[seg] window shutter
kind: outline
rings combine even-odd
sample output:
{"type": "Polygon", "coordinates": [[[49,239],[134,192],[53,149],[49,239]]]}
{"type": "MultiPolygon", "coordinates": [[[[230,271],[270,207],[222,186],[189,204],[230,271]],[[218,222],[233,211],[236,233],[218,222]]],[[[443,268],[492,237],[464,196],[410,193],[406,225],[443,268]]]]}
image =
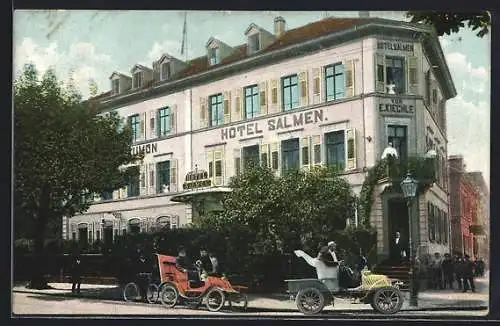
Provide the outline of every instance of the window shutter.
{"type": "Polygon", "coordinates": [[[419,77],[418,70],[418,61],[417,57],[412,56],[407,58],[407,74],[408,78],[407,82],[408,86],[408,93],[410,94],[417,95],[418,93],[418,75],[419,77]]]}
{"type": "Polygon", "coordinates": [[[209,115],[208,117],[207,98],[205,97],[201,97],[200,100],[200,128],[204,128],[208,127],[208,123],[209,115]]]}
{"type": "Polygon", "coordinates": [[[321,140],[321,135],[315,135],[313,136],[312,137],[311,155],[312,165],[314,166],[318,166],[322,164],[323,155],[322,151],[321,140]]]}
{"type": "Polygon", "coordinates": [[[214,151],[210,151],[206,153],[207,167],[208,177],[214,182],[215,171],[214,156],[214,151]]]}
{"type": "Polygon", "coordinates": [[[224,170],[223,157],[223,152],[221,151],[215,151],[214,154],[214,164],[213,162],[214,168],[214,185],[217,186],[221,186],[223,183],[224,170]],[[221,169],[219,174],[218,176],[217,169],[218,168],[216,168],[219,163],[221,167],[221,169]]]}
{"type": "Polygon", "coordinates": [[[426,73],[425,78],[425,82],[426,92],[425,101],[427,106],[430,107],[431,99],[431,69],[429,69],[426,73]]]}
{"type": "Polygon", "coordinates": [[[309,105],[308,86],[308,73],[307,71],[303,71],[299,73],[299,78],[300,106],[302,107],[307,106],[309,105]]]}
{"type": "Polygon", "coordinates": [[[375,88],[376,92],[386,93],[386,71],[385,56],[381,54],[375,54],[375,88]]]}
{"type": "Polygon", "coordinates": [[[308,137],[303,137],[301,140],[300,160],[302,168],[306,170],[309,170],[310,166],[310,155],[310,138],[308,137]]]}
{"type": "Polygon", "coordinates": [[[347,151],[346,149],[347,157],[347,163],[346,168],[347,170],[351,170],[356,169],[357,165],[356,156],[356,131],[353,127],[353,129],[347,129],[346,131],[346,135],[347,151]]]}
{"type": "Polygon", "coordinates": [[[268,106],[267,91],[268,83],[266,82],[264,82],[259,84],[259,89],[260,109],[260,115],[267,115],[268,111],[268,106]]]}
{"type": "Polygon", "coordinates": [[[177,192],[178,176],[178,160],[176,159],[171,159],[170,162],[170,188],[170,192],[177,192]]]}
{"type": "Polygon", "coordinates": [[[261,164],[261,166],[268,168],[270,167],[270,160],[269,149],[269,145],[267,144],[262,144],[261,147],[260,155],[261,159],[260,158],[261,164]]]}
{"type": "Polygon", "coordinates": [[[271,83],[271,104],[269,108],[269,113],[275,113],[279,111],[280,96],[279,81],[280,80],[272,80],[271,83]]]}
{"type": "Polygon", "coordinates": [[[150,138],[156,138],[156,122],[157,124],[156,117],[156,111],[152,110],[149,113],[149,122],[150,138]]]}
{"type": "Polygon", "coordinates": [[[313,98],[312,102],[313,104],[317,104],[321,102],[321,93],[320,89],[321,79],[321,68],[315,68],[312,70],[313,78],[313,98]]]}
{"type": "Polygon", "coordinates": [[[139,139],[145,139],[146,137],[146,128],[145,124],[146,118],[146,113],[144,113],[140,115],[140,135],[139,139]]]}
{"type": "Polygon", "coordinates": [[[231,92],[227,91],[225,91],[224,94],[224,99],[223,103],[224,107],[224,123],[230,123],[231,121],[231,92]]]}
{"type": "Polygon", "coordinates": [[[234,107],[234,112],[232,115],[232,121],[238,121],[242,120],[243,115],[242,98],[242,90],[243,89],[239,88],[234,91],[235,93],[235,103],[233,107],[234,107]]]}
{"type": "Polygon", "coordinates": [[[148,177],[149,190],[149,194],[153,194],[156,193],[156,186],[155,188],[156,183],[155,168],[155,164],[151,163],[150,165],[149,163],[148,174],[149,174],[148,177]]]}
{"type": "Polygon", "coordinates": [[[279,172],[280,165],[280,143],[278,142],[274,142],[276,143],[272,143],[270,148],[271,156],[271,169],[276,172],[279,172]]]}
{"type": "Polygon", "coordinates": [[[240,149],[236,149],[233,151],[234,169],[234,175],[237,175],[241,173],[241,151],[240,149]]]}
{"type": "Polygon", "coordinates": [[[141,166],[140,164],[140,179],[139,183],[140,185],[140,195],[146,195],[147,193],[147,180],[146,167],[143,163],[141,166]]]}
{"type": "Polygon", "coordinates": [[[171,107],[170,111],[171,109],[170,115],[171,115],[170,119],[171,123],[171,134],[173,134],[177,133],[177,105],[175,104],[171,107]]]}
{"type": "Polygon", "coordinates": [[[344,63],[345,85],[345,97],[349,98],[355,96],[355,64],[354,60],[349,60],[344,63]]]}

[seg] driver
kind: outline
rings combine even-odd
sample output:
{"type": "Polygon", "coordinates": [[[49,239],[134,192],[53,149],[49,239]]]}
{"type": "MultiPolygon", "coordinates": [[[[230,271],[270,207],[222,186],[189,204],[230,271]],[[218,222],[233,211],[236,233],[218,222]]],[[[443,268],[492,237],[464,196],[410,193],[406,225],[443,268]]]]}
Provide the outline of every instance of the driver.
{"type": "Polygon", "coordinates": [[[187,256],[185,247],[184,246],[180,246],[178,255],[176,258],[176,265],[177,269],[183,272],[186,272],[188,277],[188,281],[200,282],[200,277],[198,272],[194,267],[191,261],[187,256]]]}

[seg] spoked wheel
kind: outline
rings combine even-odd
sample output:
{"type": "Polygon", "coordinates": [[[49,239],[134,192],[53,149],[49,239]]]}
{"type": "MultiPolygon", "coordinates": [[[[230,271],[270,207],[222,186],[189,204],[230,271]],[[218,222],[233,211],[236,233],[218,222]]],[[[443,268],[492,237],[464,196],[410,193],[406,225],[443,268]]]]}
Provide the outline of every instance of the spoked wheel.
{"type": "Polygon", "coordinates": [[[403,303],[403,299],[400,290],[394,287],[383,287],[376,290],[373,296],[371,305],[373,309],[380,313],[385,314],[392,314],[396,313],[400,311],[403,303]]]}
{"type": "Polygon", "coordinates": [[[206,306],[209,311],[216,312],[220,310],[224,306],[225,302],[225,293],[221,290],[217,288],[211,288],[206,295],[206,306]]]}
{"type": "Polygon", "coordinates": [[[155,283],[150,283],[148,286],[147,292],[147,296],[146,296],[148,303],[156,303],[158,302],[159,294],[159,289],[158,285],[154,284],[155,283]]]}
{"type": "Polygon", "coordinates": [[[173,308],[177,303],[179,296],[178,290],[172,285],[166,285],[162,287],[162,288],[159,295],[161,303],[167,308],[173,308]]]}
{"type": "Polygon", "coordinates": [[[248,299],[246,295],[241,293],[237,294],[233,294],[228,298],[228,302],[230,309],[244,311],[247,309],[248,303],[248,299]]]}
{"type": "Polygon", "coordinates": [[[300,290],[296,297],[296,304],[300,312],[301,312],[307,315],[317,314],[317,313],[321,312],[324,307],[325,303],[325,298],[322,292],[315,288],[305,288],[307,289],[300,290]]]}
{"type": "Polygon", "coordinates": [[[132,282],[126,284],[123,291],[123,297],[126,302],[136,301],[140,301],[142,299],[139,290],[139,288],[136,283],[132,282]]]}

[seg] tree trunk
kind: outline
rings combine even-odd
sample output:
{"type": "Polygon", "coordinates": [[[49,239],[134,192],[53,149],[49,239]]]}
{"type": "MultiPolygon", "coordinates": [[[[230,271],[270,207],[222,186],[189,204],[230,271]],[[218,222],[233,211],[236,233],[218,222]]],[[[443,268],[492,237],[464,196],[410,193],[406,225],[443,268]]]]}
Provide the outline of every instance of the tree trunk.
{"type": "Polygon", "coordinates": [[[34,254],[32,261],[32,265],[31,269],[32,273],[28,288],[35,289],[46,289],[50,288],[44,276],[45,268],[44,247],[45,231],[49,217],[49,198],[48,193],[42,193],[41,197],[40,205],[35,224],[34,254]]]}

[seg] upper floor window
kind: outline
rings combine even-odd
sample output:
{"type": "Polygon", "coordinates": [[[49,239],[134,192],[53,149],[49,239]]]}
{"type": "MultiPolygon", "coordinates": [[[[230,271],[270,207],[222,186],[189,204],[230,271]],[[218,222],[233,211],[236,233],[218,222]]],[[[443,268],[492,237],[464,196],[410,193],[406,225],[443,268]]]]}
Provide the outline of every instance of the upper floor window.
{"type": "Polygon", "coordinates": [[[250,86],[245,88],[245,117],[246,119],[253,118],[258,116],[260,111],[259,90],[258,85],[253,85],[255,86],[250,86]]]}
{"type": "Polygon", "coordinates": [[[170,78],[171,73],[170,66],[170,62],[163,62],[161,66],[161,80],[165,80],[169,78],[170,78]]]}
{"type": "Polygon", "coordinates": [[[135,114],[137,115],[130,116],[129,118],[131,129],[131,133],[132,141],[134,142],[138,140],[140,136],[140,119],[139,114],[135,114]]]}
{"type": "Polygon", "coordinates": [[[300,99],[298,83],[298,75],[293,75],[291,76],[283,77],[282,80],[283,107],[284,111],[290,110],[296,108],[300,105],[300,99]]]}
{"type": "Polygon", "coordinates": [[[387,89],[387,93],[392,94],[401,94],[405,93],[405,73],[404,58],[398,57],[386,57],[386,73],[387,89]]]}
{"type": "Polygon", "coordinates": [[[143,78],[142,71],[140,71],[135,73],[134,72],[133,79],[133,88],[138,88],[142,86],[142,82],[143,78]]]}
{"type": "Polygon", "coordinates": [[[339,171],[344,170],[346,165],[345,164],[345,137],[343,129],[342,131],[338,131],[327,133],[325,135],[326,162],[327,166],[339,171]]]}
{"type": "Polygon", "coordinates": [[[336,64],[329,66],[325,67],[325,74],[326,96],[326,101],[338,100],[339,99],[344,98],[345,83],[344,70],[344,66],[341,64],[336,64]]]}
{"type": "Polygon", "coordinates": [[[259,36],[260,36],[259,32],[248,37],[249,54],[256,52],[260,50],[260,41],[259,36]]]}
{"type": "Polygon", "coordinates": [[[220,55],[220,48],[216,47],[218,48],[210,48],[208,52],[209,52],[209,61],[210,65],[214,65],[219,64],[221,60],[220,55]]]}
{"type": "Polygon", "coordinates": [[[388,143],[391,143],[396,150],[400,159],[402,160],[406,160],[408,152],[407,126],[397,125],[388,125],[388,143]]]}
{"type": "Polygon", "coordinates": [[[170,161],[164,161],[162,162],[158,162],[156,167],[157,175],[157,181],[156,185],[157,185],[156,193],[166,193],[170,191],[170,161]]]}
{"type": "Polygon", "coordinates": [[[223,100],[223,96],[222,94],[218,94],[210,97],[210,126],[215,126],[222,125],[224,122],[224,113],[223,100]]]}
{"type": "Polygon", "coordinates": [[[127,197],[134,197],[139,196],[140,192],[140,176],[138,175],[132,178],[127,186],[127,197]]]}
{"type": "Polygon", "coordinates": [[[171,125],[172,127],[171,118],[171,109],[168,107],[166,107],[158,110],[158,136],[163,136],[170,135],[171,133],[171,125]]]}
{"type": "Polygon", "coordinates": [[[114,94],[118,94],[119,92],[119,79],[114,79],[114,81],[113,79],[111,83],[112,85],[112,93],[114,94]]]}
{"type": "Polygon", "coordinates": [[[300,145],[299,138],[294,138],[296,139],[283,140],[281,145],[282,147],[282,170],[284,171],[292,169],[300,169],[300,145]]]}
{"type": "Polygon", "coordinates": [[[242,152],[243,160],[243,164],[245,168],[252,164],[257,165],[259,164],[259,145],[251,145],[253,146],[249,146],[243,147],[242,152]]]}

